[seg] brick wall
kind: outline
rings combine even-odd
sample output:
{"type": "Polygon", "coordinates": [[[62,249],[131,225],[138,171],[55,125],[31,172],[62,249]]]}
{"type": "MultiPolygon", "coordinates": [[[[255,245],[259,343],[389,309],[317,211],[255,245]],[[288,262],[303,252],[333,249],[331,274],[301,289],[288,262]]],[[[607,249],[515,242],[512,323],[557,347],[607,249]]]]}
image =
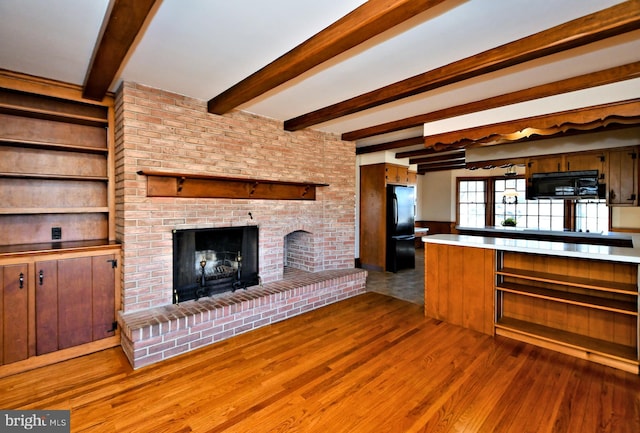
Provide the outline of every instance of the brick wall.
{"type": "Polygon", "coordinates": [[[131,83],[124,83],[116,94],[116,236],[123,246],[122,307],[128,312],[170,304],[172,300],[172,229],[256,225],[260,228],[260,276],[265,283],[282,279],[284,263],[284,240],[286,235],[297,230],[309,231],[317,263],[314,270],[348,269],[354,266],[355,224],[355,151],[353,143],[341,141],[338,136],[312,131],[285,132],[281,122],[238,111],[222,116],[207,114],[206,102],[131,83]],[[155,198],[146,198],[146,177],[136,173],[143,169],[161,171],[265,179],[327,183],[331,186],[318,188],[316,201],[155,198]]]}

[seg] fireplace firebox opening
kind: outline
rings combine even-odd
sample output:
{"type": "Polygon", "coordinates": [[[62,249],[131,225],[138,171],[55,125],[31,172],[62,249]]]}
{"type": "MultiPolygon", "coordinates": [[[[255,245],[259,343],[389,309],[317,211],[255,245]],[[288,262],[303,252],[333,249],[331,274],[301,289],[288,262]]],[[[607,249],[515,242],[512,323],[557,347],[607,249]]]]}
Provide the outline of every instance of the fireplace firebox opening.
{"type": "Polygon", "coordinates": [[[173,302],[177,303],[225,292],[242,289],[259,284],[258,267],[258,226],[253,226],[173,230],[173,302]]]}

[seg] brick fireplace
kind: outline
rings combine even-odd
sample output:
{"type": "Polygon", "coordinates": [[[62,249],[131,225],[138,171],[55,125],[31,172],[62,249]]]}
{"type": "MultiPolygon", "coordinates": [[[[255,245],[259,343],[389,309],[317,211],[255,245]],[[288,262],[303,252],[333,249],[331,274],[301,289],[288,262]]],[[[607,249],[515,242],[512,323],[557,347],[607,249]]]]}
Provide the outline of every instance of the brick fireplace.
{"type": "Polygon", "coordinates": [[[118,91],[116,101],[116,233],[123,246],[121,313],[122,345],[135,368],[245,331],[363,292],[366,273],[354,268],[355,230],[355,151],[353,143],[341,141],[337,136],[316,131],[285,132],[280,122],[238,111],[222,116],[207,114],[206,102],[131,83],[124,83],[118,91]],[[173,305],[172,230],[251,226],[259,226],[259,274],[262,285],[221,298],[216,296],[209,303],[173,305]],[[146,170],[297,182],[303,181],[329,185],[318,189],[314,201],[290,200],[147,197],[146,178],[140,170],[146,170]],[[246,314],[240,325],[234,313],[246,314]],[[205,339],[202,331],[205,327],[209,333],[205,339]],[[243,294],[247,299],[235,299],[243,294]]]}

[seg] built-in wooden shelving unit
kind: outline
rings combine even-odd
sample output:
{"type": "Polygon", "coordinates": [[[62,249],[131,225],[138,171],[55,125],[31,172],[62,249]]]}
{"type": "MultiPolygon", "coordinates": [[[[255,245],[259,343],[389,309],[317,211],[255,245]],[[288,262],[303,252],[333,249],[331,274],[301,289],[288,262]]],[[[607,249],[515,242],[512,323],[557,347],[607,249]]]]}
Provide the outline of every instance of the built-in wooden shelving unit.
{"type": "Polygon", "coordinates": [[[636,373],[640,365],[638,297],[638,268],[636,264],[498,251],[496,281],[496,333],[540,345],[636,373]]]}

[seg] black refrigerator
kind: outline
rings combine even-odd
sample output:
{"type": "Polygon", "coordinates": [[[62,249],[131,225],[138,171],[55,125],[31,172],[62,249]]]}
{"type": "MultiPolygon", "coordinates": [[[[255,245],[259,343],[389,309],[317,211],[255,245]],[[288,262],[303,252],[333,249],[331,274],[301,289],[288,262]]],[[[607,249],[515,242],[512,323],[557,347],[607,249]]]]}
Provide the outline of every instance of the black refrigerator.
{"type": "Polygon", "coordinates": [[[414,228],[415,194],[413,186],[387,185],[387,199],[386,256],[386,271],[395,272],[402,269],[415,268],[415,241],[414,228]]]}

